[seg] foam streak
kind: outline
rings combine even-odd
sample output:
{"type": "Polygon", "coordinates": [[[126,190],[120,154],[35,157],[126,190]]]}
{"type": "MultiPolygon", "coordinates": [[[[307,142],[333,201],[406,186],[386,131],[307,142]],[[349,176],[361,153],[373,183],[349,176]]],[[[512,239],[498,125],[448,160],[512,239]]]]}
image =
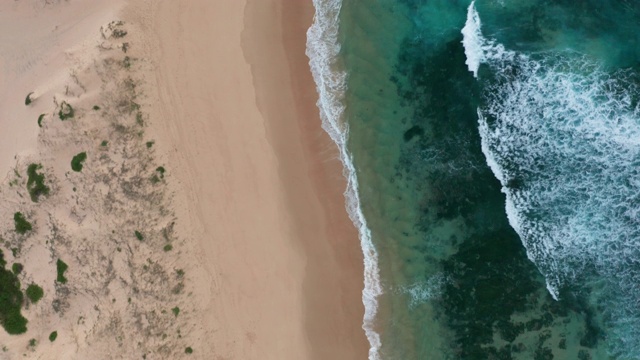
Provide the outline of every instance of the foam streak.
{"type": "Polygon", "coordinates": [[[363,328],[370,345],[369,360],[380,360],[379,350],[381,345],[380,335],[374,329],[379,297],[382,293],[382,288],[379,276],[378,255],[371,238],[371,233],[361,209],[356,172],[351,156],[347,150],[348,126],[344,121],[343,117],[345,106],[343,101],[346,87],[346,72],[338,62],[339,58],[340,44],[338,40],[339,18],[342,0],[313,0],[315,11],[314,21],[307,33],[307,48],[306,53],[310,60],[310,66],[316,85],[319,98],[317,104],[322,122],[322,127],[337,145],[343,166],[343,174],[347,180],[347,187],[345,194],[347,210],[352,221],[359,231],[360,242],[364,257],[364,288],[362,294],[362,299],[365,309],[363,328]]]}

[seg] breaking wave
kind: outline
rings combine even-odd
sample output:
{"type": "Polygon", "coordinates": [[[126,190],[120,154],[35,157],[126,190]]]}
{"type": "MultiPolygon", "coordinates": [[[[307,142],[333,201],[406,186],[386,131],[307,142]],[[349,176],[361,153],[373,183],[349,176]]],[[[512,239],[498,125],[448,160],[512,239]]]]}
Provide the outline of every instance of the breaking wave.
{"type": "Polygon", "coordinates": [[[378,298],[382,293],[382,287],[380,282],[377,252],[371,239],[371,233],[361,209],[358,188],[358,180],[352,158],[347,149],[348,127],[343,118],[345,107],[343,99],[346,87],[346,71],[339,65],[339,58],[340,44],[338,40],[339,18],[342,0],[313,0],[315,11],[314,21],[307,33],[307,48],[306,53],[310,60],[310,66],[316,85],[319,96],[318,105],[323,128],[337,145],[343,166],[343,172],[347,182],[347,188],[345,192],[347,210],[352,221],[359,231],[360,240],[364,258],[364,288],[362,294],[362,298],[365,309],[363,328],[370,345],[369,360],[380,360],[379,350],[381,345],[380,335],[375,331],[375,322],[378,306],[378,298]]]}
{"type": "Polygon", "coordinates": [[[530,258],[545,277],[548,290],[555,299],[559,299],[565,290],[586,292],[590,304],[602,311],[608,346],[612,355],[628,358],[640,358],[640,204],[640,76],[631,70],[608,72],[595,61],[571,52],[551,52],[526,55],[508,50],[503,45],[482,36],[480,18],[473,3],[469,6],[466,24],[462,31],[468,67],[483,87],[483,100],[478,112],[482,150],[491,169],[502,185],[506,198],[506,211],[511,225],[519,235],[530,258]]]}

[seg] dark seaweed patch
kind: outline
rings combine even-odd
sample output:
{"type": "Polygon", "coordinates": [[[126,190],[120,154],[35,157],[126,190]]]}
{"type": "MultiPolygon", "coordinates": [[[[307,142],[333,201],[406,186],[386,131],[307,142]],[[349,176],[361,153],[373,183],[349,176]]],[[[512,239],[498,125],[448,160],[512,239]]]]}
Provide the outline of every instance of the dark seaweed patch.
{"type": "Polygon", "coordinates": [[[403,136],[405,142],[411,141],[414,137],[418,136],[419,137],[423,135],[424,131],[420,126],[416,125],[405,131],[405,132],[403,136]]]}
{"type": "Polygon", "coordinates": [[[527,261],[522,246],[512,230],[505,227],[499,230],[473,236],[462,244],[458,253],[443,262],[443,267],[452,280],[445,288],[440,306],[450,319],[449,324],[456,333],[456,341],[460,357],[466,359],[481,358],[486,350],[482,346],[493,342],[493,333],[490,329],[495,328],[505,341],[513,342],[522,332],[540,330],[543,325],[542,319],[532,319],[526,324],[510,322],[512,314],[523,313],[529,309],[530,304],[528,300],[540,289],[540,280],[533,265],[527,261]]]}

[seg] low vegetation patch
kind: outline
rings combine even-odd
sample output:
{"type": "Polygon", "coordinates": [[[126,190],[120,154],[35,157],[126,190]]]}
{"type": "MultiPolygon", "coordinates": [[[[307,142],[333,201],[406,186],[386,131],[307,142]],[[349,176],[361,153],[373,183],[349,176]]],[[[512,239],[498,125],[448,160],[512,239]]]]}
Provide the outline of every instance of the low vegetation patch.
{"type": "Polygon", "coordinates": [[[129,56],[125,56],[122,62],[122,66],[126,69],[129,69],[131,66],[131,58],[129,56]]]}
{"type": "Polygon", "coordinates": [[[31,302],[35,304],[36,303],[42,298],[44,294],[43,289],[39,286],[35,284],[32,284],[27,287],[26,292],[27,297],[31,302]]]}
{"type": "Polygon", "coordinates": [[[147,148],[151,148],[154,144],[156,142],[152,141],[150,141],[146,142],[146,144],[147,148]]]}
{"type": "Polygon", "coordinates": [[[73,157],[71,162],[71,166],[72,170],[76,172],[80,172],[82,170],[83,166],[83,162],[86,160],[87,156],[86,152],[81,152],[73,157]]]}
{"type": "Polygon", "coordinates": [[[36,203],[41,195],[47,196],[50,190],[49,187],[44,184],[45,176],[37,171],[43,167],[39,164],[32,163],[34,164],[30,164],[27,170],[28,178],[27,183],[27,187],[32,201],[36,203]]]}
{"type": "Polygon", "coordinates": [[[31,92],[26,96],[25,101],[25,105],[27,106],[31,104],[32,103],[31,94],[32,96],[33,92],[31,92]]]}
{"type": "Polygon", "coordinates": [[[175,307],[171,309],[173,314],[177,317],[179,315],[180,311],[179,307],[175,307]]]}
{"type": "Polygon", "coordinates": [[[42,114],[40,115],[39,116],[37,122],[39,127],[42,127],[42,122],[46,114],[42,114]]]}
{"type": "Polygon", "coordinates": [[[112,33],[112,36],[115,38],[121,38],[127,35],[127,31],[120,29],[114,29],[112,33]]]}
{"type": "Polygon", "coordinates": [[[97,111],[101,109],[98,105],[94,105],[93,108],[93,110],[97,111]]]}
{"type": "Polygon", "coordinates": [[[193,349],[190,347],[186,347],[185,349],[185,353],[187,354],[191,354],[193,353],[193,349]]]}
{"type": "Polygon", "coordinates": [[[75,113],[75,111],[72,106],[65,101],[63,101],[60,106],[60,109],[58,113],[60,119],[63,121],[74,117],[75,113]]]}
{"type": "Polygon", "coordinates": [[[135,232],[134,230],[134,233],[137,239],[141,241],[144,240],[144,236],[140,232],[136,230],[135,232]]]}
{"type": "Polygon", "coordinates": [[[57,338],[58,335],[57,331],[53,331],[49,336],[49,340],[52,342],[54,342],[57,338]]]}
{"type": "Polygon", "coordinates": [[[15,231],[19,234],[24,234],[27,232],[32,230],[32,224],[27,221],[21,212],[16,212],[14,215],[15,231]]]}
{"type": "Polygon", "coordinates": [[[166,252],[171,251],[173,248],[171,244],[168,244],[164,246],[163,249],[166,252]]]}
{"type": "Polygon", "coordinates": [[[20,263],[14,263],[12,266],[12,272],[17,275],[21,273],[22,272],[24,268],[22,264],[20,263]]]}
{"type": "Polygon", "coordinates": [[[180,282],[174,286],[171,291],[174,294],[179,294],[183,291],[184,287],[184,283],[182,282],[180,282]]]}
{"type": "Polygon", "coordinates": [[[154,184],[155,184],[159,183],[163,178],[164,180],[165,168],[161,166],[156,168],[156,172],[150,179],[150,181],[154,184]]]}
{"type": "Polygon", "coordinates": [[[0,250],[0,325],[10,334],[21,334],[26,332],[26,328],[27,320],[22,316],[21,311],[23,300],[23,294],[20,288],[20,283],[15,273],[5,269],[6,262],[4,259],[4,254],[0,250]]]}
{"type": "Polygon", "coordinates": [[[61,260],[62,259],[58,259],[56,263],[57,271],[57,282],[64,284],[68,283],[67,282],[67,278],[64,275],[67,269],[68,269],[68,265],[61,260]]]}

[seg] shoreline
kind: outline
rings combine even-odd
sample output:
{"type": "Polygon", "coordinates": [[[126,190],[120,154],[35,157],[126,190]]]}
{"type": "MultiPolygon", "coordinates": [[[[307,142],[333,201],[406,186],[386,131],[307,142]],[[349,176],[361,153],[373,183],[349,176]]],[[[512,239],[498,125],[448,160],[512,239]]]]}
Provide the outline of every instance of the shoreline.
{"type": "Polygon", "coordinates": [[[202,354],[262,359],[348,359],[367,358],[369,347],[362,326],[364,308],[362,303],[363,261],[357,231],[348,217],[343,193],[346,185],[337,147],[322,129],[316,104],[317,95],[305,53],[306,33],[313,16],[313,3],[286,4],[283,0],[249,1],[245,4],[233,1],[220,4],[188,1],[162,2],[154,10],[153,27],[158,27],[159,61],[156,76],[161,99],[156,116],[174,120],[158,126],[159,148],[166,150],[178,182],[177,193],[184,191],[184,203],[177,212],[179,233],[195,239],[199,261],[205,270],[198,281],[212,300],[201,304],[200,319],[205,322],[197,330],[202,354]]]}
{"type": "Polygon", "coordinates": [[[267,135],[279,159],[281,178],[288,190],[289,205],[298,218],[299,234],[308,255],[304,289],[307,305],[307,329],[315,359],[339,359],[368,358],[369,345],[362,327],[364,308],[362,301],[364,266],[357,231],[347,213],[344,194],[347,185],[338,148],[323,129],[317,106],[318,96],[306,53],[306,34],[312,22],[315,9],[311,1],[305,3],[297,2],[294,7],[282,0],[249,0],[245,10],[245,29],[243,33],[243,45],[247,59],[252,66],[259,108],[267,120],[267,135]],[[311,202],[317,202],[322,218],[313,217],[303,211],[311,202]],[[264,46],[274,44],[282,41],[283,53],[264,56],[269,50],[264,46]],[[268,13],[272,16],[271,23],[252,28],[251,24],[261,24],[259,17],[268,13]],[[283,119],[281,111],[285,101],[296,108],[283,119]],[[310,182],[296,189],[295,182],[306,174],[310,182]],[[275,94],[272,89],[278,89],[290,87],[290,94],[275,94]],[[292,138],[287,128],[297,124],[298,134],[292,138]],[[263,56],[253,56],[251,48],[258,48],[263,56]],[[287,79],[279,78],[283,73],[288,73],[287,79]],[[298,144],[291,143],[297,139],[303,140],[298,144]],[[295,150],[302,148],[302,154],[295,150]]]}

